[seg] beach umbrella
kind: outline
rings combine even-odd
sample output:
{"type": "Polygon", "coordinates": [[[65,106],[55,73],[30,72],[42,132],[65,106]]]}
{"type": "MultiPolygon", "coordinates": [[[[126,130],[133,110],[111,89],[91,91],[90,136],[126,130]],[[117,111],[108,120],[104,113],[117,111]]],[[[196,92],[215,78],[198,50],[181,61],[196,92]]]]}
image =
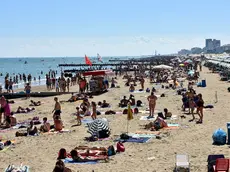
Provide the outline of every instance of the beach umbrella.
{"type": "Polygon", "coordinates": [[[133,119],[133,114],[130,103],[128,105],[127,118],[127,132],[128,134],[129,122],[129,121],[133,119]]]}
{"type": "Polygon", "coordinates": [[[88,128],[88,134],[89,132],[92,136],[93,135],[99,132],[100,131],[107,130],[109,131],[110,129],[108,123],[105,119],[96,119],[91,123],[89,123],[87,124],[88,128]]]}
{"type": "Polygon", "coordinates": [[[173,67],[165,65],[160,65],[156,66],[152,66],[154,67],[151,69],[156,69],[165,70],[169,70],[173,68],[173,67]]]}

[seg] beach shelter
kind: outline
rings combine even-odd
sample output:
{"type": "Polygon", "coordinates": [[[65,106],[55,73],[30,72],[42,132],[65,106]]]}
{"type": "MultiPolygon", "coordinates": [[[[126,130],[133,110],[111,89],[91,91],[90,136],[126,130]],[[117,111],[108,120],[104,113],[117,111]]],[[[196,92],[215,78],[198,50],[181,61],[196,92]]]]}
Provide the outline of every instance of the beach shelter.
{"type": "Polygon", "coordinates": [[[92,135],[99,135],[97,134],[101,131],[106,131],[110,132],[110,129],[108,123],[106,119],[96,119],[91,123],[87,123],[88,129],[88,133],[90,133],[92,135]]]}

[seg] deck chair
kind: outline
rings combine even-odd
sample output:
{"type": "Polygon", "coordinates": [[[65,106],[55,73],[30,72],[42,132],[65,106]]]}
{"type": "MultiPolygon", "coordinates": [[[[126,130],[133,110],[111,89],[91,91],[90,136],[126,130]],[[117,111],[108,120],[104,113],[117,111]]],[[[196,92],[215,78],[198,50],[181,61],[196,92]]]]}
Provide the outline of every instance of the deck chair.
{"type": "Polygon", "coordinates": [[[176,157],[176,166],[174,171],[177,172],[188,172],[190,171],[190,167],[188,155],[184,154],[177,154],[176,157]]]}
{"type": "Polygon", "coordinates": [[[216,161],[216,165],[213,166],[214,172],[229,172],[229,159],[222,158],[218,158],[216,161]]]}

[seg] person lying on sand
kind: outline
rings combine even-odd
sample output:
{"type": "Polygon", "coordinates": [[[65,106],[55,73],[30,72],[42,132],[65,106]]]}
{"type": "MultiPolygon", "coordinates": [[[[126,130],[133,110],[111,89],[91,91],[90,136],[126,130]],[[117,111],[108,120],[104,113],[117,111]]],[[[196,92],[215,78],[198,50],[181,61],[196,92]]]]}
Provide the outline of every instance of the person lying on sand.
{"type": "Polygon", "coordinates": [[[15,113],[28,113],[35,110],[35,108],[30,108],[26,107],[28,108],[22,108],[20,105],[15,113]]]}
{"type": "Polygon", "coordinates": [[[36,126],[35,127],[33,121],[30,121],[30,124],[28,128],[27,129],[27,135],[34,135],[38,134],[38,130],[36,126]]]}
{"type": "Polygon", "coordinates": [[[31,104],[28,106],[40,106],[41,104],[41,102],[40,101],[34,102],[36,101],[31,100],[31,104]]]}
{"type": "Polygon", "coordinates": [[[151,129],[152,131],[162,129],[160,128],[168,127],[167,123],[165,122],[167,121],[163,121],[165,120],[158,115],[157,119],[153,122],[149,122],[151,123],[145,125],[145,129],[151,129]]]}
{"type": "Polygon", "coordinates": [[[49,132],[50,130],[50,123],[48,122],[46,117],[44,117],[43,120],[43,125],[41,125],[40,130],[42,132],[49,132]]]}

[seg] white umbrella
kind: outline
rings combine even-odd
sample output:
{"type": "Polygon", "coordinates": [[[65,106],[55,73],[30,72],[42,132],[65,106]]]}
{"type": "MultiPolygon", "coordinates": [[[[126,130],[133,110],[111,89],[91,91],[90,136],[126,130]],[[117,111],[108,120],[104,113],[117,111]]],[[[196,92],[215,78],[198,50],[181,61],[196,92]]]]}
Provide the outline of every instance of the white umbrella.
{"type": "Polygon", "coordinates": [[[159,66],[155,66],[151,69],[162,69],[163,70],[168,69],[169,70],[173,68],[173,67],[165,65],[157,65],[159,66]]]}

